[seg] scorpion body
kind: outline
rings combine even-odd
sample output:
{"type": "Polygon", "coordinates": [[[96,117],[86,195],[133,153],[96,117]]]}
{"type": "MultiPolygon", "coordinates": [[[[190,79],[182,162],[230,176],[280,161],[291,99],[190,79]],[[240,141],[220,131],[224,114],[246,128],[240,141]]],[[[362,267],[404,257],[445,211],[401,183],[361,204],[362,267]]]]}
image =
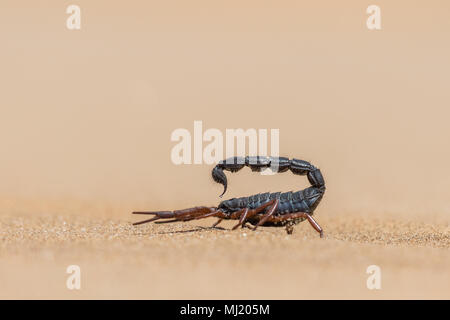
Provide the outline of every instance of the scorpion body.
{"type": "Polygon", "coordinates": [[[182,210],[149,212],[132,212],[136,214],[152,214],[154,218],[135,223],[135,225],[162,219],[172,219],[159,221],[159,223],[179,221],[186,221],[214,216],[220,218],[213,226],[217,226],[223,219],[236,219],[240,222],[234,226],[233,230],[240,226],[244,226],[247,221],[254,226],[253,231],[259,226],[285,226],[288,233],[292,233],[294,225],[305,220],[309,221],[313,228],[323,236],[323,230],[312,217],[314,211],[320,202],[325,192],[325,184],[321,171],[307,161],[295,159],[256,156],[254,157],[234,157],[219,162],[214,168],[212,172],[213,179],[224,186],[224,190],[221,196],[226,192],[228,184],[224,171],[237,172],[247,165],[253,171],[258,172],[269,169],[275,172],[284,172],[289,170],[295,175],[306,175],[311,186],[303,190],[292,192],[263,193],[245,197],[235,198],[223,201],[216,207],[196,207],[182,210]]]}

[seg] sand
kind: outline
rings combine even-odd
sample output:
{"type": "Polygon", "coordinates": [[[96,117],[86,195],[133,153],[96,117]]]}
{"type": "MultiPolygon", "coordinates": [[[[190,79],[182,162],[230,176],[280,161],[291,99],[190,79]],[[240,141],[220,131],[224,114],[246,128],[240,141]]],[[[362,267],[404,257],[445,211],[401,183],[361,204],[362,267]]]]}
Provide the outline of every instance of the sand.
{"type": "Polygon", "coordinates": [[[78,299],[82,298],[161,299],[336,299],[416,299],[450,299],[450,231],[448,223],[440,222],[429,224],[419,219],[407,221],[385,217],[359,217],[355,215],[317,217],[326,232],[321,240],[307,222],[296,226],[294,233],[288,236],[282,228],[263,227],[255,232],[247,228],[231,231],[232,221],[226,221],[216,228],[210,228],[215,219],[167,224],[149,224],[135,227],[130,224],[134,217],[126,215],[122,220],[69,215],[13,216],[4,214],[0,216],[1,243],[0,258],[0,298],[37,298],[78,299]],[[366,269],[370,264],[381,267],[381,290],[368,290],[366,284],[367,278],[366,269]],[[65,269],[70,265],[78,265],[81,269],[81,290],[69,290],[66,286],[68,275],[65,269]]]}

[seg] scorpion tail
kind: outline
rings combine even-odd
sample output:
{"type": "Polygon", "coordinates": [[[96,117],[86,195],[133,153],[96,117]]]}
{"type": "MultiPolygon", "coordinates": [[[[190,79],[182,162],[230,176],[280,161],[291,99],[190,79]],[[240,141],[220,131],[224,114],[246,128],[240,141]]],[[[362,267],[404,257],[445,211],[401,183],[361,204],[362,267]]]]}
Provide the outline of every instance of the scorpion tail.
{"type": "Polygon", "coordinates": [[[212,176],[215,182],[222,184],[224,186],[224,190],[222,194],[219,196],[221,197],[224,195],[227,189],[227,178],[223,171],[223,169],[217,166],[213,169],[212,174],[212,176]]]}
{"type": "Polygon", "coordinates": [[[296,159],[291,159],[284,157],[251,156],[250,156],[244,157],[232,157],[219,162],[214,168],[212,172],[213,179],[218,183],[224,185],[224,191],[220,197],[227,191],[227,179],[224,173],[224,170],[232,172],[237,172],[247,165],[253,172],[260,172],[269,168],[273,172],[284,172],[289,170],[296,175],[307,175],[308,179],[312,186],[321,189],[322,193],[325,189],[325,183],[322,175],[319,169],[318,169],[307,161],[296,159]]]}

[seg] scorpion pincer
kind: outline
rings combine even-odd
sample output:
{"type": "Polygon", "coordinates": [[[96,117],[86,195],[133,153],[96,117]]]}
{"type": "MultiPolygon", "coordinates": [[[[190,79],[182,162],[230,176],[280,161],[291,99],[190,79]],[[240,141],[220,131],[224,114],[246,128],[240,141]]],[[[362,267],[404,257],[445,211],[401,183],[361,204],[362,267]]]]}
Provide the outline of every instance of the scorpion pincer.
{"type": "Polygon", "coordinates": [[[314,211],[320,202],[325,192],[325,182],[320,170],[307,161],[282,157],[273,157],[256,156],[252,157],[233,157],[219,162],[212,171],[213,180],[225,186],[221,197],[226,192],[228,183],[224,171],[237,172],[247,165],[254,172],[270,169],[274,172],[284,172],[289,170],[296,175],[306,175],[311,186],[305,189],[293,192],[262,193],[246,197],[234,198],[220,202],[219,207],[210,207],[202,206],[173,211],[133,212],[135,214],[154,215],[151,219],[133,223],[137,225],[163,219],[160,223],[195,220],[210,217],[217,217],[218,221],[212,227],[216,226],[225,219],[240,220],[232,229],[236,230],[239,226],[244,227],[246,222],[252,224],[255,231],[259,226],[285,226],[288,235],[293,232],[293,226],[307,219],[312,226],[323,238],[323,231],[319,224],[312,217],[314,211]]]}

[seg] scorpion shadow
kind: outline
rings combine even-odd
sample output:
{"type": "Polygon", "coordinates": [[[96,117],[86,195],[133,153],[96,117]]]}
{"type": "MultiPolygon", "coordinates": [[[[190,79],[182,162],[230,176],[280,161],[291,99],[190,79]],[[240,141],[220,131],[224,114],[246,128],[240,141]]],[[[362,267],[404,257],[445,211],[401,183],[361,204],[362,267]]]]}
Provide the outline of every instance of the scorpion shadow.
{"type": "Polygon", "coordinates": [[[172,231],[166,231],[156,233],[158,234],[178,234],[187,233],[200,232],[204,232],[210,230],[226,230],[225,228],[219,227],[208,227],[196,226],[195,228],[186,230],[172,231]]]}

